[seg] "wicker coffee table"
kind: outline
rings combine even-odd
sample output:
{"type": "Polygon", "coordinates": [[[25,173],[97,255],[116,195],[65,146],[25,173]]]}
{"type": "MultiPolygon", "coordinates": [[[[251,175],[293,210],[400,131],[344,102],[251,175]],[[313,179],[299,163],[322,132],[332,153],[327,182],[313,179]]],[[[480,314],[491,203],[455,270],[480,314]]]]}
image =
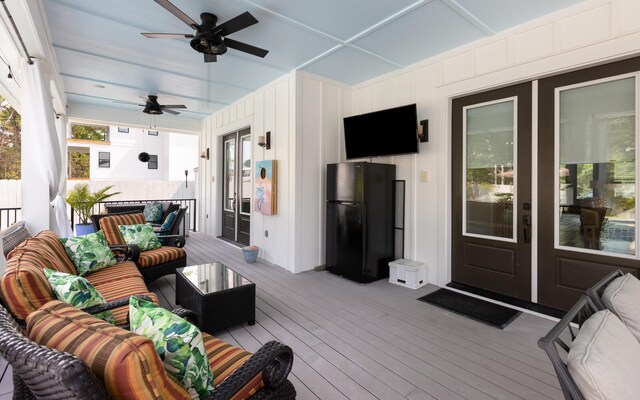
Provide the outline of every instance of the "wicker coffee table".
{"type": "Polygon", "coordinates": [[[220,262],[214,262],[206,264],[185,267],[176,269],[176,303],[183,307],[194,311],[198,316],[198,326],[201,330],[211,333],[225,329],[231,326],[247,322],[250,326],[255,324],[255,284],[229,268],[220,262]]]}

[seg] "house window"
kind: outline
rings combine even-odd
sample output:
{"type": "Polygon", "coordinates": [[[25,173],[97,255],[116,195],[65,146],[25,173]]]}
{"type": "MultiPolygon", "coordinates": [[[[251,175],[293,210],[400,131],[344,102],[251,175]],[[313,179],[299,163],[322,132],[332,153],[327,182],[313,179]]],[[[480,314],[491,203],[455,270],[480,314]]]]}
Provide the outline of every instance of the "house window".
{"type": "Polygon", "coordinates": [[[156,130],[148,130],[148,135],[154,136],[158,136],[158,131],[156,130]]]}
{"type": "Polygon", "coordinates": [[[107,126],[90,125],[72,124],[71,129],[71,138],[74,139],[86,140],[97,141],[109,141],[109,127],[107,126]]]}
{"type": "Polygon", "coordinates": [[[118,132],[121,133],[129,133],[129,128],[127,127],[118,127],[118,132]]]}
{"type": "Polygon", "coordinates": [[[99,152],[98,163],[99,168],[110,168],[110,152],[99,152]]]}
{"type": "Polygon", "coordinates": [[[156,155],[150,155],[150,158],[148,162],[148,169],[158,169],[158,156],[156,155]]]}

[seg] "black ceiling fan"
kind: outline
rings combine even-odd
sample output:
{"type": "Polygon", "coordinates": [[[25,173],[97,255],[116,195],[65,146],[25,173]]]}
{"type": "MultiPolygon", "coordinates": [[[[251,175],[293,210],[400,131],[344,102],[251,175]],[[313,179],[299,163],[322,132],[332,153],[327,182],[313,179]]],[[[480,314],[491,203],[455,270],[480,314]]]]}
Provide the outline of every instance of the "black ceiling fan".
{"type": "MultiPolygon", "coordinates": [[[[145,104],[137,104],[141,107],[144,107],[142,111],[145,113],[153,115],[160,115],[166,112],[175,115],[179,115],[180,113],[171,109],[177,108],[180,109],[184,109],[188,108],[184,105],[162,105],[158,103],[158,95],[149,95],[146,97],[140,96],[141,99],[145,100],[145,104]]],[[[132,104],[136,104],[129,102],[116,100],[115,103],[132,104]]]]}
{"type": "Polygon", "coordinates": [[[157,3],[182,21],[197,32],[193,34],[153,33],[141,33],[148,38],[186,38],[191,39],[190,44],[193,49],[204,54],[204,62],[217,62],[217,56],[225,53],[229,47],[230,48],[251,54],[263,58],[268,54],[268,50],[260,48],[228,38],[226,36],[255,24],[259,21],[248,12],[241,14],[234,18],[217,26],[217,17],[213,14],[205,12],[200,14],[201,24],[197,23],[168,0],[154,0],[157,3]]]}

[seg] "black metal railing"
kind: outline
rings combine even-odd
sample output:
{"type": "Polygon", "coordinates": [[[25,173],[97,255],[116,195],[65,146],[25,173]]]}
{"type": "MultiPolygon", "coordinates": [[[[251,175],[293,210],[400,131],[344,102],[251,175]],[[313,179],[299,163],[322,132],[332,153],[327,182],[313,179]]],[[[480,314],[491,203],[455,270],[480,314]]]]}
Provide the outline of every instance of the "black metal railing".
{"type": "MultiPolygon", "coordinates": [[[[110,204],[142,204],[152,202],[164,202],[179,203],[181,207],[188,207],[187,213],[189,214],[189,231],[197,231],[196,221],[197,223],[197,203],[195,198],[189,199],[157,199],[135,200],[109,200],[100,202],[93,206],[91,214],[102,214],[106,213],[105,205],[110,204]]],[[[76,214],[72,208],[70,208],[70,215],[71,225],[74,226],[75,222],[76,214]]]]}
{"type": "Polygon", "coordinates": [[[0,230],[5,229],[21,219],[21,207],[10,207],[8,208],[0,208],[0,230]]]}
{"type": "MultiPolygon", "coordinates": [[[[97,203],[92,209],[92,214],[101,214],[106,212],[105,207],[106,204],[129,204],[136,203],[161,202],[166,202],[179,203],[181,207],[188,207],[189,221],[189,231],[196,231],[197,229],[196,222],[197,224],[197,204],[196,199],[192,198],[190,199],[164,199],[142,200],[121,200],[105,201],[97,203]]],[[[13,224],[21,220],[21,207],[6,207],[4,208],[0,208],[0,230],[6,229],[13,224]]],[[[71,224],[73,227],[75,224],[76,214],[71,206],[69,212],[71,224]]]]}

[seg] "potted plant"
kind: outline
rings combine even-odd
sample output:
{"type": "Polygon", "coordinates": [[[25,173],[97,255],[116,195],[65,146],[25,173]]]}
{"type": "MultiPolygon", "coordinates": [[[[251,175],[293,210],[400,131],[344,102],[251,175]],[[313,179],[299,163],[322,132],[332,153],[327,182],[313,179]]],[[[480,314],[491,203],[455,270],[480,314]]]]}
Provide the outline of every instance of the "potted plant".
{"type": "Polygon", "coordinates": [[[75,225],[75,232],[77,236],[79,236],[94,232],[93,226],[89,221],[94,205],[120,193],[121,192],[107,193],[114,185],[110,185],[98,191],[91,193],[88,183],[82,183],[74,186],[68,193],[66,200],[78,216],[80,222],[75,225]]]}

